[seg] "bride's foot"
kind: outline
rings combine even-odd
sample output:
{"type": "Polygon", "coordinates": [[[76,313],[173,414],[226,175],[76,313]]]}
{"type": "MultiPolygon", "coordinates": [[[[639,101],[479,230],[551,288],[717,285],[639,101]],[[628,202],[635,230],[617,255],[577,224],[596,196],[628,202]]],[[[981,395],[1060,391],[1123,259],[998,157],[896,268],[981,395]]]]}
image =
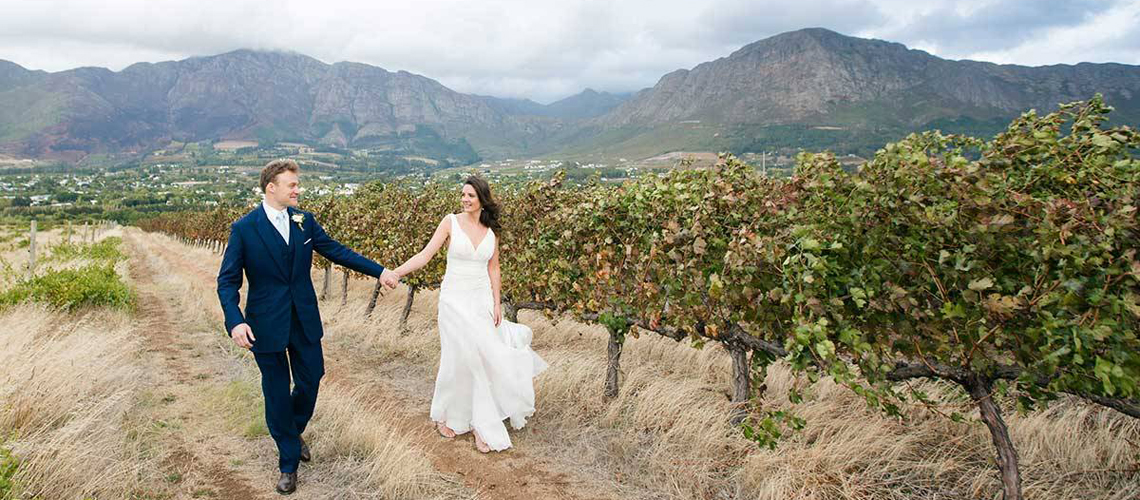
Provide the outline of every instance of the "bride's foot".
{"type": "Polygon", "coordinates": [[[445,424],[441,422],[435,422],[436,429],[442,437],[449,439],[454,438],[456,435],[455,431],[450,428],[445,424]]]}
{"type": "Polygon", "coordinates": [[[487,453],[491,451],[490,447],[483,441],[477,433],[473,432],[475,439],[475,446],[478,451],[482,453],[487,453]]]}

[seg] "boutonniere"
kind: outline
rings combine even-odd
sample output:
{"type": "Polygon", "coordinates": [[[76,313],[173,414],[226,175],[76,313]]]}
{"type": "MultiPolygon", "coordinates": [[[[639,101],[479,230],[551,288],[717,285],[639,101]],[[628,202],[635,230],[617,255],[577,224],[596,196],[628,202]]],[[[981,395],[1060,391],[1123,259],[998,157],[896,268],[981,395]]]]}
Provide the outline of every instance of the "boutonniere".
{"type": "Polygon", "coordinates": [[[299,229],[303,231],[304,230],[303,225],[304,216],[300,213],[296,213],[291,216],[292,221],[297,224],[299,229]]]}

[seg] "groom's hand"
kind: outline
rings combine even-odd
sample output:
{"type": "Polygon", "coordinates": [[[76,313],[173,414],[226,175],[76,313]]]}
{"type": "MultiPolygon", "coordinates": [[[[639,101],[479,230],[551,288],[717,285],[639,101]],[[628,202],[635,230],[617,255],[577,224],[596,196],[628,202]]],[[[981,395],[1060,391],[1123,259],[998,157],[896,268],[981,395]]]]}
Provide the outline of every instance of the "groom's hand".
{"type": "Polygon", "coordinates": [[[399,276],[394,272],[386,268],[382,273],[380,279],[383,285],[388,288],[393,289],[397,287],[399,280],[399,276]]]}
{"type": "Polygon", "coordinates": [[[256,340],[249,325],[245,323],[241,323],[233,328],[231,332],[231,337],[236,345],[249,350],[252,346],[252,342],[256,340]]]}

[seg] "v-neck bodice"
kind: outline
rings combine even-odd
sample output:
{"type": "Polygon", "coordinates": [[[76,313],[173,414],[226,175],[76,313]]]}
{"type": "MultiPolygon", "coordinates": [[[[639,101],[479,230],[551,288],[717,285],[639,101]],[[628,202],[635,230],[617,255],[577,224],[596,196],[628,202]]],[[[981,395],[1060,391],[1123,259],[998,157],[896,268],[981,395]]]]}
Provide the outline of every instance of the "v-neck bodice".
{"type": "Polygon", "coordinates": [[[482,244],[487,241],[488,237],[493,236],[493,231],[489,228],[477,246],[467,233],[462,227],[457,218],[458,214],[451,214],[452,220],[456,229],[461,233],[462,233],[467,242],[470,243],[472,250],[477,253],[482,244]]]}
{"type": "Polygon", "coordinates": [[[487,265],[494,252],[494,231],[489,228],[487,233],[476,247],[459,223],[456,214],[450,214],[451,226],[447,256],[447,265],[441,287],[451,289],[472,289],[490,286],[489,274],[487,265]]]}

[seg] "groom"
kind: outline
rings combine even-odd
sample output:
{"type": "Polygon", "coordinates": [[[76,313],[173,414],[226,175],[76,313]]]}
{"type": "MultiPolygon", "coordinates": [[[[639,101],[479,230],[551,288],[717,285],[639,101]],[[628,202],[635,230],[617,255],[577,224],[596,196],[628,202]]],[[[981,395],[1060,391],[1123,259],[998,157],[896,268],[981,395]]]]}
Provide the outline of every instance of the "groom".
{"type": "Polygon", "coordinates": [[[298,164],[288,159],[269,162],[261,172],[260,185],[264,195],[263,204],[232,224],[229,240],[217,279],[217,291],[224,313],[226,330],[237,345],[251,350],[261,373],[267,426],[278,447],[281,476],[276,486],[278,493],[291,494],[296,488],[298,461],[310,461],[309,449],[301,436],[314,411],[320,379],[324,373],[321,341],[323,330],[310,273],[313,249],[334,263],[389,282],[394,273],[350,250],[328,236],[310,213],[296,209],[299,193],[298,164]],[[238,306],[243,270],[249,282],[245,315],[238,306]],[[290,393],[290,374],[294,385],[290,393]]]}

